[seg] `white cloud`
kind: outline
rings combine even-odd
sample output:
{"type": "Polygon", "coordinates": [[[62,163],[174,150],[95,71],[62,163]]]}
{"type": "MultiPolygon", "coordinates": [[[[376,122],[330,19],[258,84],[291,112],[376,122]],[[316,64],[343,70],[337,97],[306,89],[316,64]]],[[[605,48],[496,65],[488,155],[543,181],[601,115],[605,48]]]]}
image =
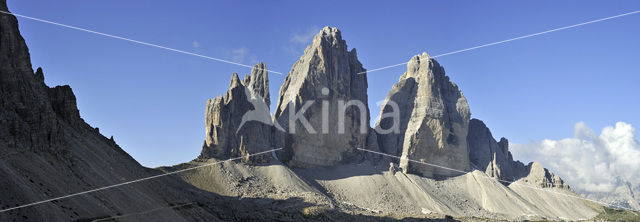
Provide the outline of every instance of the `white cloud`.
{"type": "Polygon", "coordinates": [[[244,63],[247,59],[249,64],[253,64],[258,63],[258,59],[257,59],[256,55],[252,54],[248,48],[244,47],[239,47],[241,48],[234,49],[230,51],[231,59],[233,62],[240,63],[244,63]]]}
{"type": "Polygon", "coordinates": [[[235,62],[239,62],[240,63],[244,61],[245,57],[249,53],[249,49],[248,49],[244,47],[236,49],[235,49],[231,51],[232,56],[232,60],[235,62]]]}
{"type": "Polygon", "coordinates": [[[313,27],[310,27],[305,31],[301,33],[293,33],[291,38],[290,41],[294,43],[301,44],[309,44],[315,35],[319,32],[320,28],[316,26],[311,26],[313,27]]]}
{"type": "Polygon", "coordinates": [[[192,47],[195,48],[200,48],[201,46],[201,44],[197,41],[193,41],[192,43],[192,47]]]}
{"type": "Polygon", "coordinates": [[[551,140],[547,139],[529,144],[510,144],[510,148],[517,159],[529,159],[541,163],[559,175],[577,190],[592,192],[612,192],[616,186],[616,176],[622,176],[634,183],[640,183],[640,144],[635,138],[635,130],[629,123],[618,122],[613,126],[605,127],[599,136],[582,121],[575,125],[573,138],[567,138],[559,140],[551,140]]]}

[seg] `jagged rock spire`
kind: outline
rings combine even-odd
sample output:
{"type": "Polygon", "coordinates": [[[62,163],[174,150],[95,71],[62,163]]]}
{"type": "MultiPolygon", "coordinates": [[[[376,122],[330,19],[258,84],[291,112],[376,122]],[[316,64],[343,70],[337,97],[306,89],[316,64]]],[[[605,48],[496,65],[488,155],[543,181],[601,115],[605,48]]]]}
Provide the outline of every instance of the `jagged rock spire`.
{"type": "Polygon", "coordinates": [[[294,166],[307,167],[333,165],[341,163],[356,155],[356,148],[363,148],[366,144],[369,118],[366,71],[358,60],[355,49],[348,51],[346,41],[342,39],[341,33],[337,28],[325,27],[314,37],[312,44],[305,49],[304,53],[292,68],[280,90],[277,107],[274,117],[279,124],[286,132],[276,131],[276,141],[279,147],[285,147],[280,159],[294,166]],[[303,106],[306,110],[303,115],[309,123],[305,125],[303,120],[291,119],[293,115],[300,112],[303,106]],[[354,104],[346,107],[344,116],[339,109],[339,101],[354,104]],[[343,118],[344,125],[339,124],[339,118],[343,118]],[[340,127],[344,127],[344,132],[340,132],[340,127]],[[314,103],[306,107],[305,103],[314,103]],[[326,106],[323,112],[323,102],[326,106]]]}
{"type": "Polygon", "coordinates": [[[385,116],[385,113],[398,112],[400,119],[388,118],[380,119],[376,125],[376,129],[389,129],[393,127],[399,128],[396,132],[384,133],[378,132],[379,141],[381,150],[392,155],[401,156],[400,167],[406,172],[415,173],[427,176],[438,175],[456,175],[460,172],[410,162],[408,159],[415,160],[463,171],[469,171],[469,162],[466,138],[469,124],[470,112],[466,99],[455,83],[451,82],[440,65],[427,54],[423,54],[412,57],[407,66],[407,71],[400,77],[399,82],[394,85],[382,106],[381,117],[385,116]]]}
{"type": "Polygon", "coordinates": [[[469,154],[471,163],[473,167],[485,172],[489,176],[499,179],[506,180],[513,180],[516,175],[518,170],[525,166],[521,163],[518,164],[514,162],[511,154],[508,150],[508,141],[503,137],[499,143],[494,139],[490,131],[483,122],[477,119],[471,119],[469,126],[469,131],[467,139],[469,146],[469,154]]]}
{"type": "Polygon", "coordinates": [[[247,81],[246,86],[253,92],[263,98],[265,103],[270,107],[270,97],[269,86],[268,71],[264,63],[261,62],[252,67],[250,76],[245,77],[245,81],[247,81]]]}
{"type": "MultiPolygon", "coordinates": [[[[268,75],[265,63],[260,63],[253,67],[251,74],[241,80],[236,72],[232,74],[228,90],[225,94],[208,100],[206,108],[205,119],[206,136],[200,158],[231,158],[268,150],[272,148],[272,122],[269,116],[269,100],[268,75]]],[[[261,155],[243,159],[244,162],[257,163],[264,163],[271,159],[271,155],[261,155]]]]}

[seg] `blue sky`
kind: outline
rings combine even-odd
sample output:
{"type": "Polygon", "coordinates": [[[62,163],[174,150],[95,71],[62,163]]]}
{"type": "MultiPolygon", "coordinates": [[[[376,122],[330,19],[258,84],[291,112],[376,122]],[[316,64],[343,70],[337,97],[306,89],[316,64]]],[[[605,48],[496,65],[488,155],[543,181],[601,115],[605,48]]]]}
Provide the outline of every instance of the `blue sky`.
{"type": "MultiPolygon", "coordinates": [[[[596,1],[478,2],[446,1],[417,1],[355,2],[329,1],[315,2],[255,1],[242,4],[232,1],[8,1],[12,12],[252,65],[259,61],[265,62],[269,69],[287,73],[316,32],[325,25],[339,27],[349,47],[357,49],[359,58],[367,70],[408,61],[412,55],[425,51],[434,55],[609,16],[640,10],[640,1],[600,2],[596,1]]],[[[583,121],[596,130],[622,121],[639,126],[640,64],[640,13],[625,17],[439,58],[451,79],[457,83],[469,101],[473,117],[481,119],[489,126],[495,137],[506,137],[517,143],[572,137],[575,123],[583,121]]],[[[113,135],[118,143],[145,166],[171,165],[191,160],[199,154],[204,138],[204,116],[205,101],[226,91],[231,73],[249,73],[248,68],[227,64],[19,18],[21,31],[29,46],[34,67],[42,65],[48,85],[70,84],[76,94],[82,117],[108,137],[113,135]]],[[[383,99],[405,69],[401,66],[368,74],[370,104],[383,99]]],[[[270,77],[272,101],[275,101],[284,76],[273,73],[270,77]]],[[[379,114],[379,107],[371,107],[373,118],[379,114]]]]}

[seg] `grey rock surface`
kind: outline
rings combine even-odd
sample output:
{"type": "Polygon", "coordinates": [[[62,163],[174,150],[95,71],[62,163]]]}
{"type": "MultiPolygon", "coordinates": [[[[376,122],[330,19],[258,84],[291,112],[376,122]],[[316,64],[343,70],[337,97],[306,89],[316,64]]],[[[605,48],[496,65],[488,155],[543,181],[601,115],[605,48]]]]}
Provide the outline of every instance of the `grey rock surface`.
{"type": "MultiPolygon", "coordinates": [[[[250,75],[241,81],[236,73],[232,75],[229,88],[225,95],[216,97],[207,101],[205,117],[206,138],[199,158],[211,158],[226,159],[244,156],[254,153],[266,151],[272,149],[273,139],[272,133],[273,128],[269,112],[269,97],[268,74],[264,63],[259,63],[253,67],[250,75]]],[[[264,163],[270,161],[271,155],[258,155],[242,158],[245,163],[264,163]]]]}
{"type": "Polygon", "coordinates": [[[469,146],[469,157],[473,167],[483,172],[490,177],[502,180],[503,183],[508,184],[512,182],[523,183],[542,188],[557,188],[570,190],[570,188],[560,177],[554,174],[540,164],[535,162],[530,163],[526,165],[519,161],[514,161],[511,153],[508,148],[509,141],[504,137],[497,143],[490,131],[482,121],[477,119],[471,119],[469,127],[469,131],[467,139],[469,146]]]}
{"type": "Polygon", "coordinates": [[[466,99],[455,83],[451,82],[445,74],[444,68],[439,65],[436,60],[430,58],[427,53],[412,57],[407,66],[407,70],[393,87],[382,105],[381,117],[390,112],[399,112],[399,120],[392,118],[381,118],[376,125],[377,131],[391,129],[396,123],[399,131],[385,134],[378,132],[379,142],[383,151],[389,154],[402,157],[399,166],[406,172],[429,176],[441,175],[446,176],[457,175],[461,172],[410,162],[408,159],[429,163],[461,171],[469,171],[469,162],[466,138],[469,124],[470,112],[466,99]],[[393,109],[392,103],[398,104],[398,110],[393,109]]]}
{"type": "Polygon", "coordinates": [[[242,80],[247,83],[243,84],[250,89],[249,90],[259,96],[266,104],[268,108],[271,104],[270,101],[269,82],[268,73],[268,69],[264,63],[261,62],[252,67],[251,74],[242,80]]]}
{"type": "Polygon", "coordinates": [[[329,166],[346,162],[359,154],[356,148],[363,148],[366,144],[369,120],[369,115],[367,95],[367,79],[365,71],[358,59],[355,49],[348,51],[346,42],[342,38],[341,33],[337,28],[325,27],[314,38],[312,44],[305,49],[304,53],[293,66],[280,90],[278,102],[274,117],[278,124],[284,128],[286,132],[276,131],[276,146],[285,148],[280,158],[291,166],[302,167],[329,166]],[[294,116],[306,108],[304,115],[310,127],[305,127],[304,123],[295,119],[291,120],[290,116],[294,116]],[[340,111],[340,102],[344,105],[344,116],[340,111]],[[347,105],[351,102],[360,103],[360,107],[356,105],[347,105]],[[338,124],[342,116],[344,124],[338,124]],[[323,110],[323,102],[327,108],[323,110]],[[339,131],[343,126],[344,132],[339,131]],[[305,106],[308,102],[313,104],[305,106]]]}
{"type": "Polygon", "coordinates": [[[379,146],[378,140],[378,136],[374,129],[370,128],[368,133],[366,145],[364,149],[366,149],[374,152],[367,152],[365,154],[364,152],[365,159],[371,160],[374,164],[380,161],[383,157],[382,155],[374,153],[375,152],[380,153],[381,153],[379,146]]]}
{"type": "Polygon", "coordinates": [[[563,189],[570,190],[569,185],[564,182],[559,176],[554,174],[539,163],[535,162],[532,162],[526,165],[524,170],[515,172],[521,174],[515,178],[518,178],[515,183],[525,183],[533,185],[537,187],[546,188],[559,188],[563,189]]]}
{"type": "Polygon", "coordinates": [[[516,175],[520,175],[522,173],[514,172],[514,168],[518,168],[520,166],[524,166],[520,163],[514,163],[511,153],[508,150],[508,141],[503,137],[499,143],[495,140],[490,131],[482,121],[477,119],[472,119],[470,122],[467,140],[469,147],[469,158],[474,167],[484,172],[489,176],[499,179],[513,181],[516,175]],[[511,166],[515,164],[517,166],[511,166]]]}

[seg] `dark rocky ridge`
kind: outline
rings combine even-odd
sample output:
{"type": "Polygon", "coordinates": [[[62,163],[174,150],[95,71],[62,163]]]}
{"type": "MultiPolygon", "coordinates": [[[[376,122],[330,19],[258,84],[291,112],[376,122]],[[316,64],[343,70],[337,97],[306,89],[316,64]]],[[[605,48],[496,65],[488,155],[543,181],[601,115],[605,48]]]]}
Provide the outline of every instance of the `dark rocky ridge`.
{"type": "MultiPolygon", "coordinates": [[[[12,15],[0,14],[0,160],[0,188],[0,207],[4,209],[73,193],[92,189],[152,175],[152,171],[141,166],[110,139],[103,136],[80,117],[74,94],[69,86],[47,87],[44,82],[44,73],[40,67],[34,74],[30,60],[28,48],[19,32],[16,18],[12,15]]],[[[0,220],[43,221],[79,220],[167,206],[169,203],[194,201],[182,196],[188,190],[198,191],[191,186],[176,179],[162,179],[155,181],[94,193],[0,213],[0,220]],[[177,186],[186,189],[178,192],[177,186]],[[156,186],[164,182],[167,186],[156,186]]],[[[177,220],[193,219],[212,216],[211,214],[198,207],[183,213],[169,209],[147,219],[171,218],[177,220]]],[[[5,0],[0,2],[0,10],[8,11],[5,0]]]]}

